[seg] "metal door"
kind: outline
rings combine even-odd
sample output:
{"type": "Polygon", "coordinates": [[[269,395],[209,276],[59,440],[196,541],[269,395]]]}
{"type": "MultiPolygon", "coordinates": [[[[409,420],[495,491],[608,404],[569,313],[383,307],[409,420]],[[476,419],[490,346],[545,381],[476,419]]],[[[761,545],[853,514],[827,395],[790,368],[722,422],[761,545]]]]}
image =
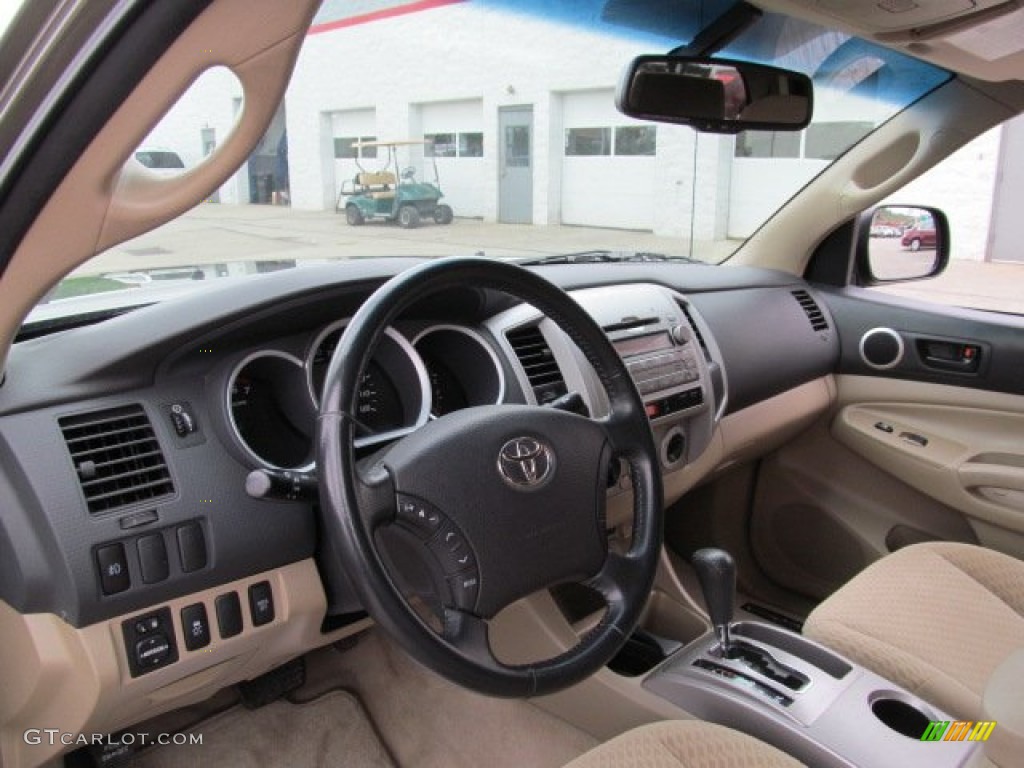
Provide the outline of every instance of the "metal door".
{"type": "Polygon", "coordinates": [[[507,223],[532,223],[532,134],[533,114],[531,106],[499,109],[499,221],[507,223]]]}

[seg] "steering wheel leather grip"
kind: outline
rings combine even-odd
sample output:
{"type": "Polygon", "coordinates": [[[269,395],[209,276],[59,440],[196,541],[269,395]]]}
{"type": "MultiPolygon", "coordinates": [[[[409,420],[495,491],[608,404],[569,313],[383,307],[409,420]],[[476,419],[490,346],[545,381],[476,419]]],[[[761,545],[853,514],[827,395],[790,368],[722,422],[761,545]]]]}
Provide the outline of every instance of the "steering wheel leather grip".
{"type": "Polygon", "coordinates": [[[620,649],[638,621],[652,586],[662,542],[662,493],[656,450],[642,401],[623,363],[597,323],[567,294],[537,274],[511,264],[476,258],[448,258],[421,264],[398,275],[375,292],[350,320],[328,367],[317,425],[317,460],[324,531],[330,537],[363,604],[375,621],[418,661],[460,685],[490,695],[526,697],[554,693],[594,674],[620,649]],[[497,405],[468,408],[437,419],[359,463],[353,446],[358,422],[353,417],[360,377],[385,329],[417,302],[437,292],[468,285],[504,292],[537,308],[566,332],[594,368],[609,397],[610,415],[599,420],[540,406],[497,405]],[[543,588],[569,581],[584,582],[599,591],[608,606],[604,618],[573,647],[555,658],[523,665],[507,665],[496,659],[489,645],[487,621],[509,604],[543,588]],[[452,588],[442,599],[442,630],[435,632],[405,600],[378,546],[381,528],[393,528],[431,559],[452,588]],[[605,525],[606,478],[609,461],[625,459],[633,482],[633,530],[630,550],[624,554],[609,553],[605,525]]]}

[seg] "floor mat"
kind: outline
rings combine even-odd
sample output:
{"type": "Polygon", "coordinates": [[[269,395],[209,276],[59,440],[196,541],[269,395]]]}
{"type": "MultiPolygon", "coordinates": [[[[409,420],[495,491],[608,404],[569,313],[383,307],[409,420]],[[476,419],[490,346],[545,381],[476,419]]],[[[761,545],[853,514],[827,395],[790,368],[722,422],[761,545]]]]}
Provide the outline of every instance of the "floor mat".
{"type": "Polygon", "coordinates": [[[203,735],[202,745],[167,745],[143,752],[122,765],[138,768],[198,768],[208,766],[233,768],[324,768],[335,765],[350,768],[396,768],[358,700],[345,691],[332,691],[305,703],[296,703],[280,700],[256,710],[235,707],[196,726],[190,733],[203,735]]]}

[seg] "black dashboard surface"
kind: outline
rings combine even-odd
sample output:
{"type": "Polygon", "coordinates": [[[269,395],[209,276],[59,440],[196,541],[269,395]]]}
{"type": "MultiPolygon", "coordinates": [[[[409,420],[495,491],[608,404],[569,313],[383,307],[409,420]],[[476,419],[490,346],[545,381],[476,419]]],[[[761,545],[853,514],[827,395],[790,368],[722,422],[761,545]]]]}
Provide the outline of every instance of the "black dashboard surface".
{"type": "MultiPolygon", "coordinates": [[[[78,627],[318,554],[317,518],[314,504],[250,498],[245,491],[246,476],[259,462],[232,440],[229,391],[242,361],[255,353],[293,359],[280,365],[300,366],[309,359],[311,342],[330,325],[350,316],[373,289],[416,260],[392,259],[342,262],[214,283],[180,299],[145,307],[97,324],[20,342],[12,349],[0,401],[0,597],[22,612],[53,612],[78,627]],[[92,468],[69,455],[69,429],[93,417],[132,418],[124,409],[142,409],[166,468],[159,496],[131,500],[111,511],[91,512],[83,491],[92,468]],[[119,554],[131,587],[112,591],[99,575],[111,553],[119,554]],[[182,537],[194,536],[198,525],[206,559],[197,569],[181,545],[182,537]],[[198,428],[183,435],[177,430],[183,409],[198,428]],[[150,558],[154,546],[166,556],[155,579],[150,558]]],[[[720,371],[726,391],[725,412],[735,411],[835,369],[840,351],[826,308],[817,307],[827,328],[813,325],[802,293],[814,294],[799,278],[766,270],[670,264],[545,266],[536,270],[566,290],[634,284],[657,284],[685,298],[697,317],[691,318],[709,363],[720,371]]],[[[409,334],[440,323],[467,327],[492,348],[504,402],[524,402],[512,361],[483,327],[495,315],[516,305],[509,297],[468,288],[416,307],[398,331],[409,334]]],[[[358,610],[342,584],[329,590],[332,613],[358,610]]],[[[315,401],[300,407],[315,415],[315,401]]],[[[430,388],[437,386],[433,372],[426,378],[430,388]]]]}

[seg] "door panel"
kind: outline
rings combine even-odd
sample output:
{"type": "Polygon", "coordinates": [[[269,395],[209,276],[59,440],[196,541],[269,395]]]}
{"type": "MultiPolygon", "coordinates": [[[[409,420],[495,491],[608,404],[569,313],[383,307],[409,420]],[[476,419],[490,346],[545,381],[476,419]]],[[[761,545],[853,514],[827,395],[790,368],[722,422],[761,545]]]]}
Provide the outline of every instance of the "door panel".
{"type": "Polygon", "coordinates": [[[839,332],[842,350],[837,379],[837,405],[827,419],[761,463],[751,513],[750,542],[755,559],[767,575],[782,586],[820,600],[868,564],[895,549],[917,541],[944,540],[977,543],[1024,559],[1024,354],[1024,317],[950,308],[896,298],[857,288],[822,290],[839,332]],[[879,348],[865,352],[863,336],[875,328],[892,329],[879,348]]]}
{"type": "Polygon", "coordinates": [[[506,223],[533,223],[532,208],[532,135],[533,113],[530,107],[511,108],[502,108],[499,113],[500,140],[499,145],[499,221],[506,223]]]}

